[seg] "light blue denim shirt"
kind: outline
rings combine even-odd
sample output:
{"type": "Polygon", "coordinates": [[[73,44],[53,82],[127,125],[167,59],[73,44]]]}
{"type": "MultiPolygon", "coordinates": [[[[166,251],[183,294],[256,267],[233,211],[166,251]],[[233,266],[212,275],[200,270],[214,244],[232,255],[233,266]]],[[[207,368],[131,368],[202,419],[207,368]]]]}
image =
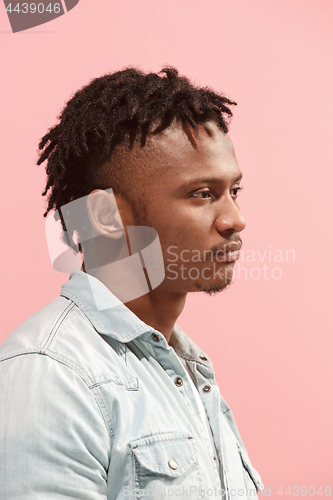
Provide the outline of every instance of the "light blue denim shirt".
{"type": "Polygon", "coordinates": [[[141,498],[166,499],[174,497],[196,500],[206,498],[239,500],[257,498],[257,491],[263,488],[260,477],[251,464],[230,410],[219,392],[210,360],[177,325],[174,329],[171,348],[161,333],[144,323],[123,304],[98,310],[94,297],[104,304],[113,303],[114,297],[104,284],[80,271],[73,271],[68,282],[63,285],[60,296],[21,324],[0,347],[0,500],[51,500],[55,499],[104,500],[141,498]],[[207,414],[218,456],[219,468],[214,461],[211,446],[207,437],[207,424],[201,416],[191,380],[195,383],[207,414]],[[88,281],[94,281],[94,295],[88,281]],[[178,355],[185,361],[186,370],[178,355]]]}

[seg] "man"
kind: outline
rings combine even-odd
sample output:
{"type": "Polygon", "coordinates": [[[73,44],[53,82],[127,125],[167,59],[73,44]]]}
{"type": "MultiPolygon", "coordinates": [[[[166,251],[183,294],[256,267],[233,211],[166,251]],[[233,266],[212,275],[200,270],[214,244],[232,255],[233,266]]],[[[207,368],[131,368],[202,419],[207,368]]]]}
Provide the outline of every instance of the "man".
{"type": "Polygon", "coordinates": [[[54,208],[59,215],[67,244],[82,255],[82,270],[73,270],[59,297],[27,320],[8,337],[1,347],[0,444],[0,499],[57,499],[104,500],[148,497],[159,499],[175,496],[196,500],[210,496],[221,499],[254,498],[263,487],[259,476],[251,464],[232,415],[216,384],[212,365],[208,358],[175,323],[184,306],[187,292],[203,291],[210,294],[223,290],[230,282],[241,244],[240,233],[246,226],[237,203],[241,174],[227,131],[233,102],[209,89],[195,87],[172,68],[167,68],[159,74],[147,74],[131,68],[93,80],[67,103],[56,126],[49,130],[40,143],[41,154],[38,165],[47,160],[47,184],[43,195],[49,192],[47,213],[54,208]],[[155,231],[159,240],[147,235],[144,228],[155,231]],[[72,214],[79,201],[79,223],[72,214]],[[154,280],[160,271],[159,248],[161,253],[163,274],[154,280]],[[154,252],[146,248],[154,240],[154,252]]]}

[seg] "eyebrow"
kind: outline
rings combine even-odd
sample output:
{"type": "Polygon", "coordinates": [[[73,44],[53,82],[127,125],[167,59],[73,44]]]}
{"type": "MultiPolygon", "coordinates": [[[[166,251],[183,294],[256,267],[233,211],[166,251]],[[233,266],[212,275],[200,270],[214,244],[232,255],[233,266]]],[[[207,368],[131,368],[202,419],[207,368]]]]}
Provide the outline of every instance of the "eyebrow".
{"type": "MultiPolygon", "coordinates": [[[[199,184],[204,183],[202,184],[207,184],[211,183],[212,184],[216,184],[220,183],[224,181],[224,179],[220,178],[210,178],[202,177],[193,180],[189,182],[185,183],[178,187],[181,189],[185,189],[190,187],[195,184],[199,184]]],[[[237,182],[241,180],[243,175],[242,176],[242,172],[235,180],[234,182],[237,182]]]]}

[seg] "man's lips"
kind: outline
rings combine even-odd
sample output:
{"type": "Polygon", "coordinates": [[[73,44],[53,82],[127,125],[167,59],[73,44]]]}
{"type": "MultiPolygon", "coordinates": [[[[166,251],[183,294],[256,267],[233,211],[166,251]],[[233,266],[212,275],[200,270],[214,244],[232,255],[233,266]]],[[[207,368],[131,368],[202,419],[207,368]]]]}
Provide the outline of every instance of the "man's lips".
{"type": "Polygon", "coordinates": [[[214,252],[213,255],[219,263],[220,262],[235,262],[239,257],[240,253],[240,249],[242,245],[242,242],[236,242],[224,246],[214,252]]]}
{"type": "Polygon", "coordinates": [[[231,243],[222,247],[218,249],[214,252],[214,256],[217,253],[223,253],[228,252],[239,251],[242,245],[242,243],[240,242],[234,242],[236,243],[231,243]]]}
{"type": "Polygon", "coordinates": [[[232,250],[234,251],[229,251],[217,252],[214,256],[218,262],[234,262],[238,260],[240,253],[240,251],[238,250],[232,250]]]}

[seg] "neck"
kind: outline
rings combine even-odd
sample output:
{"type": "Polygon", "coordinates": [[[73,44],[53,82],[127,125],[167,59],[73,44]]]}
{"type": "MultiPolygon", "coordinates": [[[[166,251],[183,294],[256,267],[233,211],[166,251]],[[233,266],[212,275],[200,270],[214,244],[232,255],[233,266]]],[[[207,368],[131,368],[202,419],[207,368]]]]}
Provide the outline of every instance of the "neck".
{"type": "Polygon", "coordinates": [[[125,304],[133,313],[146,323],[163,334],[167,341],[169,343],[173,328],[185,305],[186,298],[186,294],[179,295],[179,294],[166,293],[161,290],[156,289],[140,297],[125,304]]]}
{"type": "MultiPolygon", "coordinates": [[[[175,324],[185,305],[186,297],[187,293],[177,293],[165,289],[163,283],[155,289],[131,301],[122,301],[136,316],[147,324],[163,334],[168,344],[175,324]]],[[[114,274],[106,272],[102,267],[95,270],[89,270],[88,273],[100,280],[115,296],[127,296],[122,292],[132,286],[135,281],[130,282],[129,278],[123,281],[120,276],[116,280],[114,274]]],[[[85,272],[87,272],[85,268],[81,269],[85,272]]]]}

